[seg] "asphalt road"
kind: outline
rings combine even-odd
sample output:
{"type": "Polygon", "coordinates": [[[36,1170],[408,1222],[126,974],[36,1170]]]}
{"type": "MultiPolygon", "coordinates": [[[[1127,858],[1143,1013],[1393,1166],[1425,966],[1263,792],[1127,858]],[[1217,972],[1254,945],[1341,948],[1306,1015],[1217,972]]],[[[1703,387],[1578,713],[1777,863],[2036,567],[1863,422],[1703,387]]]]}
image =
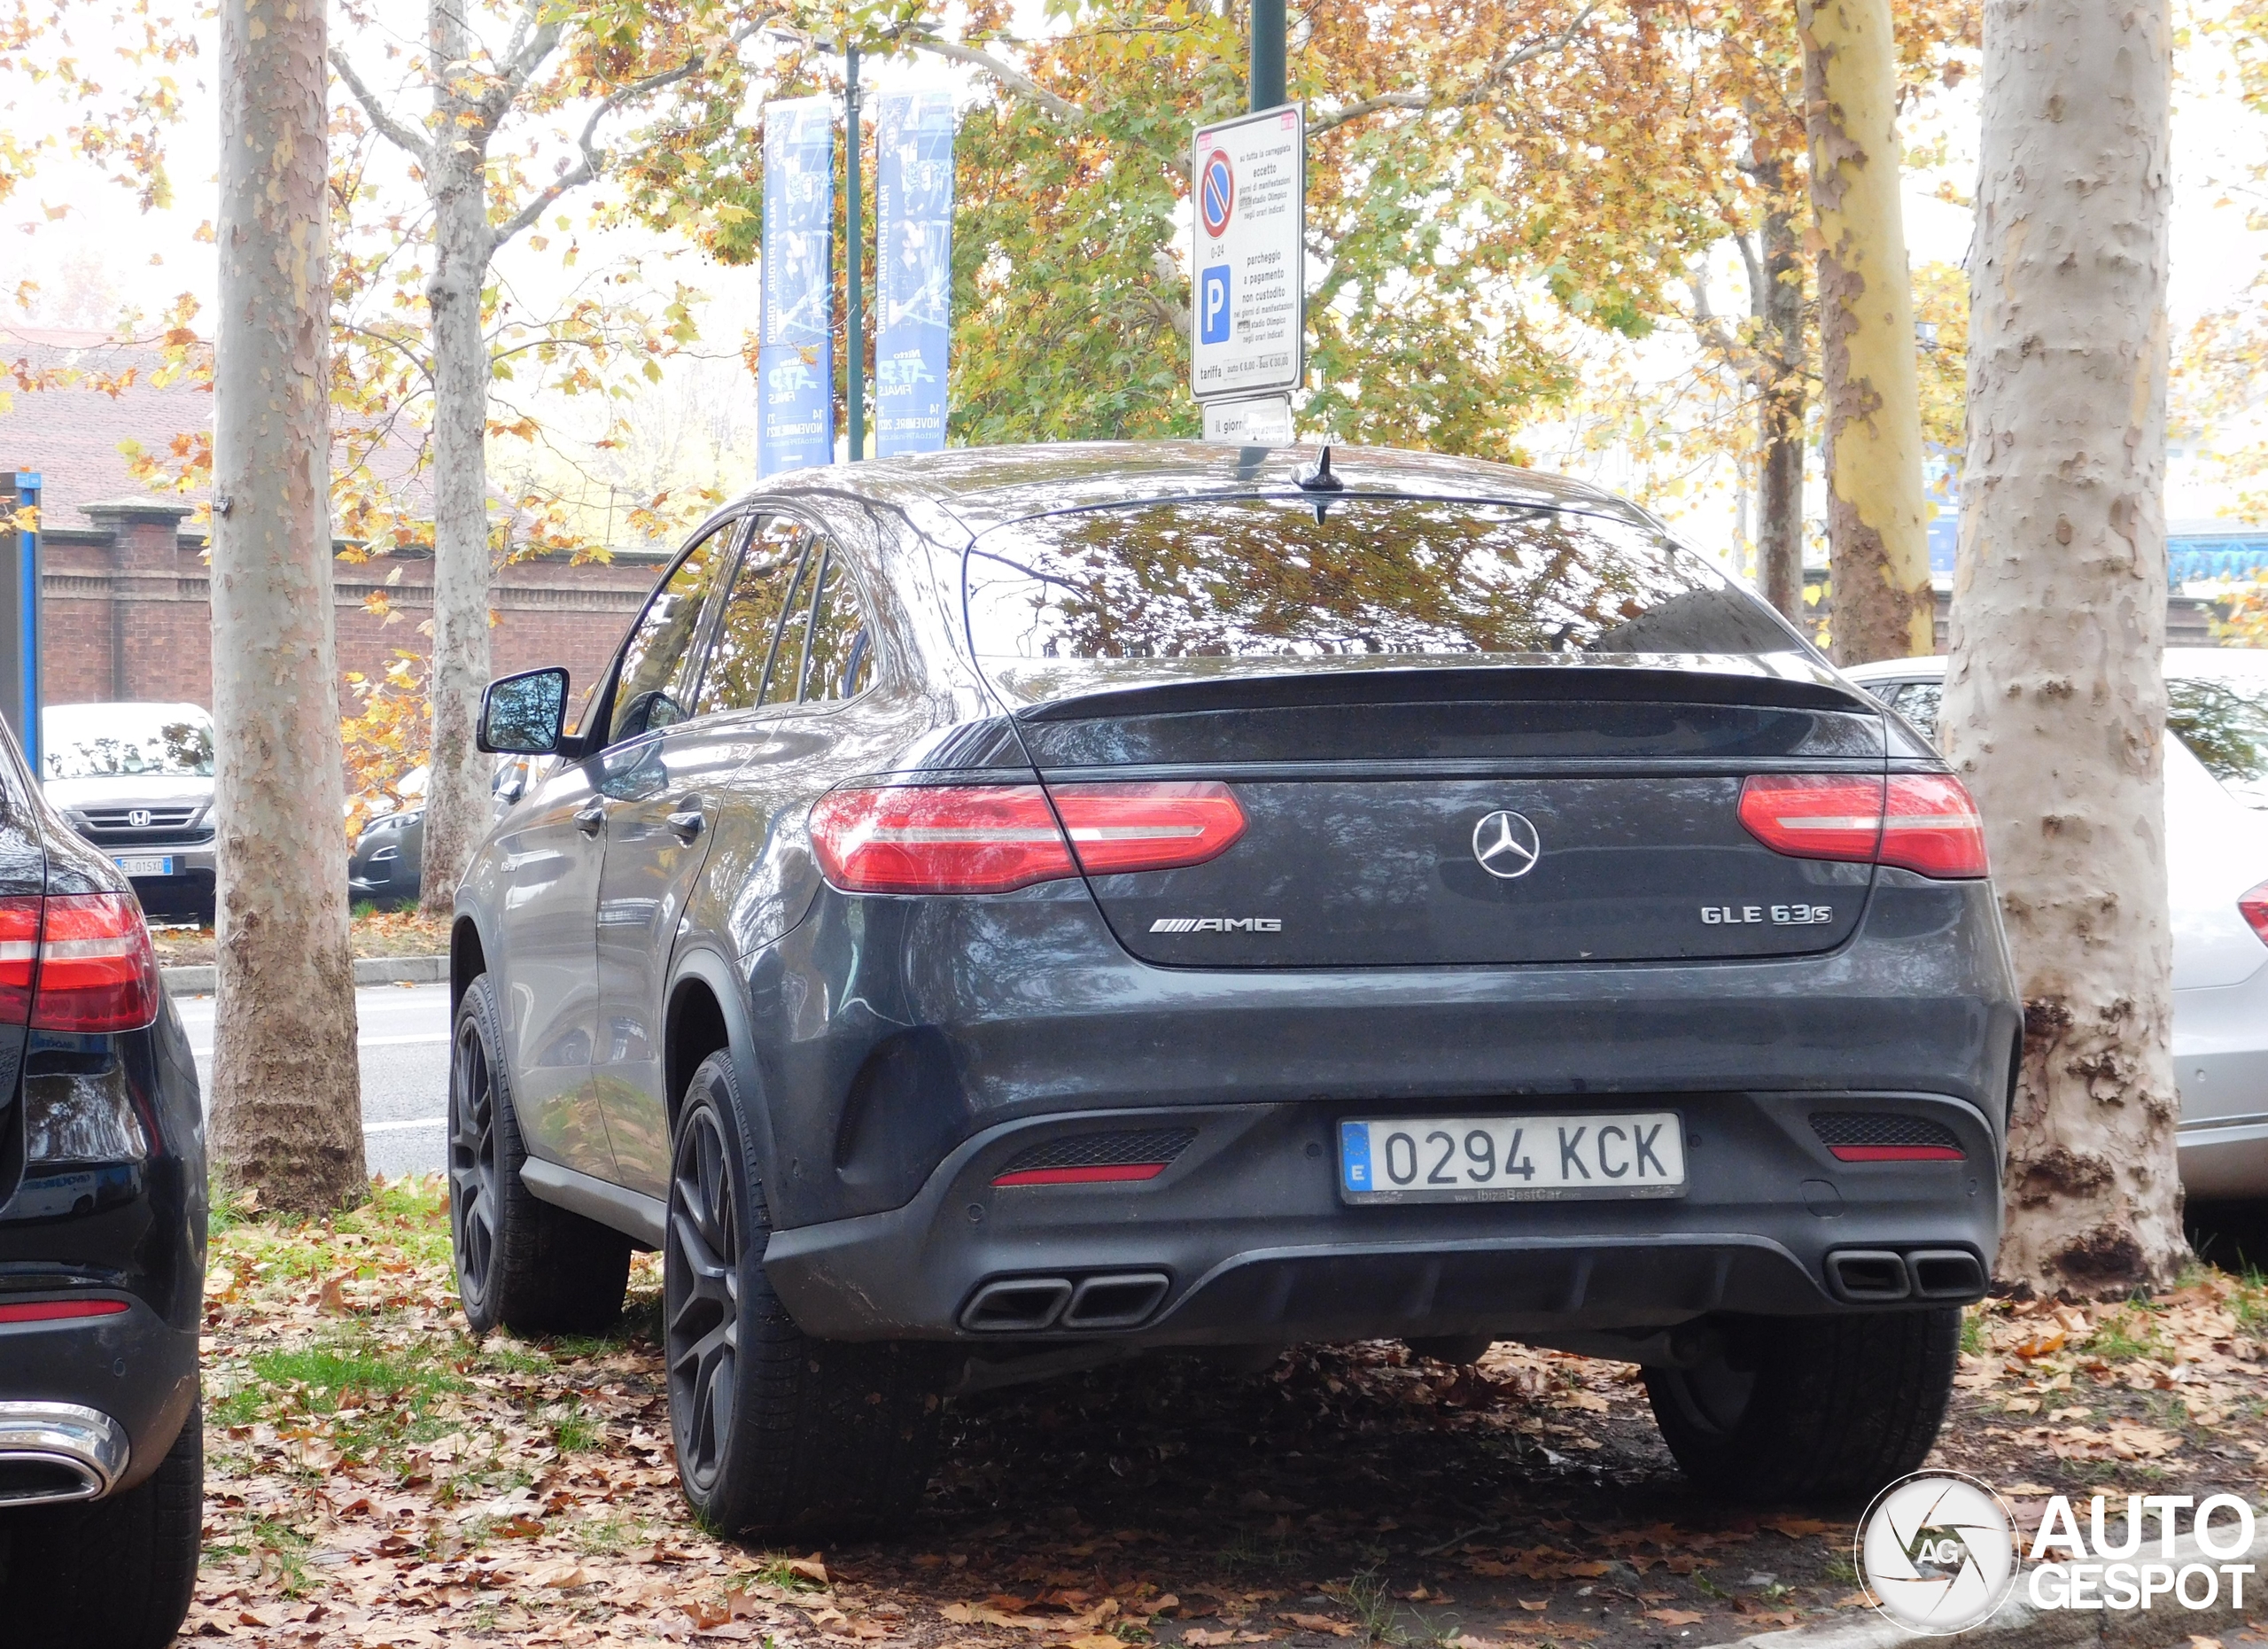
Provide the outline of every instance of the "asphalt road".
{"type": "MultiPolygon", "coordinates": [[[[436,1172],[445,1166],[444,1118],[447,1077],[448,1035],[447,985],[377,985],[356,990],[367,1165],[373,1173],[436,1172]]],[[[208,1094],[211,1086],[214,999],[208,995],[175,999],[196,1056],[201,1080],[208,1094]]]]}

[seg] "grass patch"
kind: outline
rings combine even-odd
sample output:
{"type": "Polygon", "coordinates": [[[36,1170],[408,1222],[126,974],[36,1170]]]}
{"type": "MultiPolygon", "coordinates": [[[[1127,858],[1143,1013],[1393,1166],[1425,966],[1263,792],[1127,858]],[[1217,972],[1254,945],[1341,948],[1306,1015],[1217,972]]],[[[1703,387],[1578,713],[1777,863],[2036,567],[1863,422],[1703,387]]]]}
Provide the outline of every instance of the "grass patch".
{"type": "Polygon", "coordinates": [[[2130,1305],[2108,1314],[2100,1321],[2082,1350],[2111,1363],[2151,1357],[2170,1359],[2170,1352],[2158,1336],[2157,1325],[2146,1310],[2130,1305]]]}
{"type": "Polygon", "coordinates": [[[1987,1350],[1983,1314],[1979,1308],[1972,1307],[1964,1312],[1961,1324],[1959,1349],[1961,1353],[1973,1356],[1981,1356],[1987,1350]]]}
{"type": "Polygon", "coordinates": [[[579,1403],[571,1397],[548,1417],[555,1446],[563,1454],[588,1451],[599,1447],[604,1437],[603,1423],[597,1418],[583,1411],[579,1403]]]}
{"type": "Polygon", "coordinates": [[[214,1414],[224,1426],[237,1427],[265,1420],[284,1433],[297,1427],[327,1435],[342,1455],[362,1462],[378,1458],[401,1443],[431,1442],[446,1433],[451,1423],[437,1412],[451,1396],[470,1388],[454,1370],[427,1355],[388,1350],[358,1331],[312,1346],[254,1353],[245,1363],[253,1380],[216,1398],[214,1414]]]}

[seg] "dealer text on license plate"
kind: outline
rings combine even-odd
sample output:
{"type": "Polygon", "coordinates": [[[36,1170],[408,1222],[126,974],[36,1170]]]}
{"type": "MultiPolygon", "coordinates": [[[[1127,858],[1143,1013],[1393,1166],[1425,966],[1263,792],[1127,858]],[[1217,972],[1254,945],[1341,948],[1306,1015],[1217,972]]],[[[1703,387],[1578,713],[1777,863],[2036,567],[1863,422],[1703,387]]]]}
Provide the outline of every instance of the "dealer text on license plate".
{"type": "Polygon", "coordinates": [[[1348,1202],[1500,1201],[1680,1196],[1687,1186],[1682,1125],[1675,1113],[1346,1120],[1339,1126],[1341,1195],[1348,1202]]]}
{"type": "Polygon", "coordinates": [[[122,856],[114,858],[114,863],[122,873],[129,876],[152,876],[169,875],[173,874],[173,861],[169,856],[122,856]]]}

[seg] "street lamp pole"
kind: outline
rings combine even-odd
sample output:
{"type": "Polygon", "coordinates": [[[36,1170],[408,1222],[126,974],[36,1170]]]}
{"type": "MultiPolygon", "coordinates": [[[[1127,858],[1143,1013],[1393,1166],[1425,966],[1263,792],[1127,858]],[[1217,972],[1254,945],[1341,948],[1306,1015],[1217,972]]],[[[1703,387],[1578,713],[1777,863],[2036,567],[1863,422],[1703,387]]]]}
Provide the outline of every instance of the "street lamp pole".
{"type": "Polygon", "coordinates": [[[861,135],[858,48],[845,44],[847,155],[846,237],[848,244],[846,351],[848,457],[852,463],[862,460],[864,439],[864,310],[861,206],[861,135]]]}
{"type": "Polygon", "coordinates": [[[1277,106],[1286,101],[1287,23],[1285,0],[1250,0],[1249,109],[1254,112],[1277,106]]]}

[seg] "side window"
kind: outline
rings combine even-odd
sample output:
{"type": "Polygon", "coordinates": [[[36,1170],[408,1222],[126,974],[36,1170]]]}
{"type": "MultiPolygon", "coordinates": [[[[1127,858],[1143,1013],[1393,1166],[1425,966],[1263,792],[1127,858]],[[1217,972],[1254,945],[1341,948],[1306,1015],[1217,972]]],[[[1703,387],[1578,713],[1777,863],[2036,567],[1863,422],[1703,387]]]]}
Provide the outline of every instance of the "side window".
{"type": "Polygon", "coordinates": [[[870,685],[874,673],[874,639],[862,611],[855,583],[837,556],[827,554],[819,564],[816,601],[809,619],[809,637],[800,678],[800,698],[804,702],[822,702],[850,698],[870,685]]]}
{"type": "Polygon", "coordinates": [[[1935,743],[1939,742],[1938,725],[1942,696],[1942,683],[1936,681],[1906,683],[1894,701],[1894,707],[1935,743]]]}
{"type": "Polygon", "coordinates": [[[705,601],[735,534],[729,522],[699,543],[679,564],[653,597],[625,646],[614,699],[608,743],[617,743],[686,719],[691,712],[686,678],[705,601]]]}
{"type": "Polygon", "coordinates": [[[696,713],[756,708],[762,704],[783,702],[779,679],[786,679],[785,700],[793,701],[793,676],[781,663],[801,641],[797,622],[790,616],[810,535],[794,521],[775,517],[760,520],[742,556],[722,610],[709,665],[701,688],[696,713]]]}

